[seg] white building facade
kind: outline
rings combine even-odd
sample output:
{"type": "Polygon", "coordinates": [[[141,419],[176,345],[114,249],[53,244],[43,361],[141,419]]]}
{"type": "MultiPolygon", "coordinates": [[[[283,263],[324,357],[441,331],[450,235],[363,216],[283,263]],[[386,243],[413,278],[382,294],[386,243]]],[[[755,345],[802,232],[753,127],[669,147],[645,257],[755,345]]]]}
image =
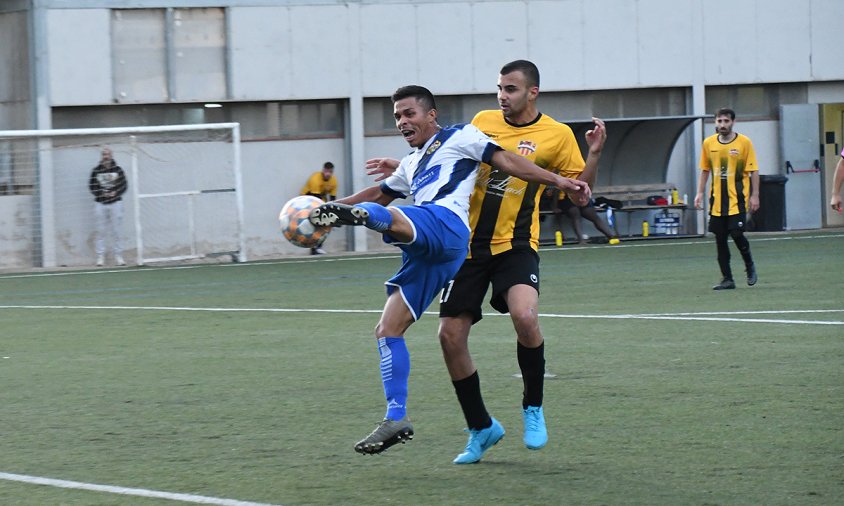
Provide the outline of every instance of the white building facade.
{"type": "MultiPolygon", "coordinates": [[[[248,259],[307,253],[284,242],[277,232],[276,212],[326,160],[334,162],[343,195],[372,184],[363,171],[365,159],[376,156],[402,157],[408,147],[394,131],[389,95],[400,85],[425,85],[437,95],[442,123],[467,122],[480,109],[496,108],[496,80],[500,66],[514,59],[530,59],[541,70],[540,110],[563,122],[586,122],[592,115],[611,120],[642,119],[643,123],[670,117],[702,117],[680,131],[657,166],[643,166],[649,143],[646,130],[624,151],[604,154],[612,161],[600,167],[599,184],[673,182],[692,198],[695,190],[700,142],[712,129],[711,114],[724,105],[737,111],[737,130],[753,139],[763,175],[787,175],[785,211],[792,229],[842,226],[844,219],[826,211],[832,172],[844,142],[844,68],[839,36],[844,4],[841,0],[438,0],[239,0],[5,0],[0,7],[0,130],[105,127],[233,122],[241,124],[245,237],[248,259]],[[791,116],[808,117],[810,127],[794,131],[791,116]],[[802,172],[817,163],[818,171],[802,172]]],[[[53,178],[15,163],[0,145],[0,268],[92,264],[93,224],[82,219],[50,234],[66,240],[45,239],[38,233],[39,185],[53,178]]],[[[347,227],[332,234],[325,246],[329,251],[364,250],[378,247],[377,235],[347,227]]],[[[97,161],[97,149],[92,147],[90,163],[74,168],[83,180],[97,161]]],[[[82,187],[63,198],[87,199],[82,187]]],[[[687,225],[702,230],[702,218],[687,225]]]]}

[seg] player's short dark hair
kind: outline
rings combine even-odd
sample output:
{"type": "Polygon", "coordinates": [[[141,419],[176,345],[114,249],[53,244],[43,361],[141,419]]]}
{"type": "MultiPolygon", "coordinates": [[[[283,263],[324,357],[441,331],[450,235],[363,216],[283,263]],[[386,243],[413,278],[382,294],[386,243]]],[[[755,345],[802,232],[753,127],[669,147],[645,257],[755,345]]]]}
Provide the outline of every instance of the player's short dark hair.
{"type": "Polygon", "coordinates": [[[726,107],[722,107],[717,110],[715,114],[716,118],[720,116],[729,116],[731,120],[734,120],[736,116],[735,111],[731,109],[726,107]]]}
{"type": "Polygon", "coordinates": [[[503,66],[500,71],[500,75],[506,75],[516,71],[521,71],[525,78],[528,86],[535,86],[539,87],[540,83],[540,75],[537,66],[532,62],[525,60],[515,60],[503,66]]]}
{"type": "Polygon", "coordinates": [[[323,168],[332,170],[334,169],[334,165],[332,162],[328,161],[324,163],[323,168]]]}
{"type": "Polygon", "coordinates": [[[398,88],[394,93],[391,98],[394,103],[400,100],[411,97],[415,98],[425,109],[426,111],[436,109],[436,103],[433,95],[427,88],[416,85],[409,85],[398,88]]]}

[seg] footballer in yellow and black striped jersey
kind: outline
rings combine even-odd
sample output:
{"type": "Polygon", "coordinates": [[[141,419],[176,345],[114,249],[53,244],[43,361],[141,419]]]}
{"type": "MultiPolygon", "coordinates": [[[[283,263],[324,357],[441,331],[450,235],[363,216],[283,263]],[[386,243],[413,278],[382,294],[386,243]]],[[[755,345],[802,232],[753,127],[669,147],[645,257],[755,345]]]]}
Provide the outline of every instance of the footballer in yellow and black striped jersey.
{"type": "MultiPolygon", "coordinates": [[[[486,164],[481,164],[470,205],[470,225],[473,231],[470,248],[470,257],[499,254],[514,248],[529,246],[536,251],[539,237],[538,204],[544,185],[529,183],[507,175],[486,164]]],[[[585,164],[574,135],[570,127],[540,113],[531,123],[515,125],[508,122],[500,110],[486,110],[478,113],[471,122],[506,150],[518,153],[543,168],[569,178],[577,178],[583,170],[585,164]]]]}
{"type": "Polygon", "coordinates": [[[750,173],[758,170],[756,155],[751,141],[746,135],[736,134],[732,140],[726,143],[719,140],[719,134],[714,134],[704,140],[700,162],[700,169],[704,171],[711,171],[710,212],[711,216],[721,216],[744,215],[750,210],[747,204],[749,200],[751,187],[750,180],[750,173]]]}

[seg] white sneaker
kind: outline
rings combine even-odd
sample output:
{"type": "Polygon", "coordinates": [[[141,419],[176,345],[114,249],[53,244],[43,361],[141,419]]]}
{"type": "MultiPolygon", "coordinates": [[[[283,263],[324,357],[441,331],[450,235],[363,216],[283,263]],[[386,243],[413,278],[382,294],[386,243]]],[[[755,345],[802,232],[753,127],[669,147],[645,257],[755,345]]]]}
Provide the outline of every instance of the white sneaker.
{"type": "Polygon", "coordinates": [[[314,255],[325,255],[326,253],[326,251],[324,249],[320,248],[312,248],[311,250],[311,254],[314,255]]]}
{"type": "Polygon", "coordinates": [[[125,261],[121,255],[116,255],[115,257],[115,261],[116,265],[120,266],[124,266],[126,265],[125,261]]]}
{"type": "Polygon", "coordinates": [[[96,266],[103,266],[105,262],[105,259],[103,255],[99,255],[97,258],[96,262],[96,266]]]}

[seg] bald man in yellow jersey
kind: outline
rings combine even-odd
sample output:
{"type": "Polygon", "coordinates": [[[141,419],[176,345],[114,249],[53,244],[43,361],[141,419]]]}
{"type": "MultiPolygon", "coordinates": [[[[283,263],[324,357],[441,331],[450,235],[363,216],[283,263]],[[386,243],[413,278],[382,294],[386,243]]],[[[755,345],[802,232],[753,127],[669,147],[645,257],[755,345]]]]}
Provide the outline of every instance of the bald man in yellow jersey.
{"type": "MultiPolygon", "coordinates": [[[[517,337],[517,358],[523,380],[522,412],[524,425],[523,442],[528,449],[536,450],[544,447],[548,439],[543,410],[543,397],[545,366],[544,343],[538,320],[539,272],[538,241],[539,232],[538,205],[544,186],[515,178],[482,163],[470,202],[470,224],[472,231],[469,256],[441,297],[439,338],[445,361],[468,427],[469,437],[466,447],[453,461],[457,464],[477,463],[486,451],[503,437],[505,428],[486,411],[481,393],[479,376],[468,349],[468,336],[472,325],[481,319],[481,306],[487,290],[492,286],[491,304],[500,313],[510,313],[517,337]]],[[[539,112],[536,105],[539,88],[539,72],[533,62],[518,60],[503,66],[498,79],[498,98],[500,110],[480,111],[471,122],[506,150],[518,153],[547,170],[594,185],[600,154],[606,139],[605,125],[594,117],[595,127],[586,134],[589,153],[585,163],[571,128],[539,112]]]]}
{"type": "Polygon", "coordinates": [[[759,179],[756,155],[751,141],[748,137],[733,131],[735,112],[727,107],[716,111],[715,120],[717,133],[704,139],[699,166],[701,170],[695,204],[695,208],[702,208],[703,198],[709,176],[713,173],[709,199],[710,212],[709,231],[715,234],[719,267],[722,274],[722,281],[714,286],[714,290],[736,289],[731,269],[728,237],[732,237],[744,261],[748,286],[754,286],[758,280],[748,241],[744,234],[745,224],[749,214],[759,209],[759,179]]]}

